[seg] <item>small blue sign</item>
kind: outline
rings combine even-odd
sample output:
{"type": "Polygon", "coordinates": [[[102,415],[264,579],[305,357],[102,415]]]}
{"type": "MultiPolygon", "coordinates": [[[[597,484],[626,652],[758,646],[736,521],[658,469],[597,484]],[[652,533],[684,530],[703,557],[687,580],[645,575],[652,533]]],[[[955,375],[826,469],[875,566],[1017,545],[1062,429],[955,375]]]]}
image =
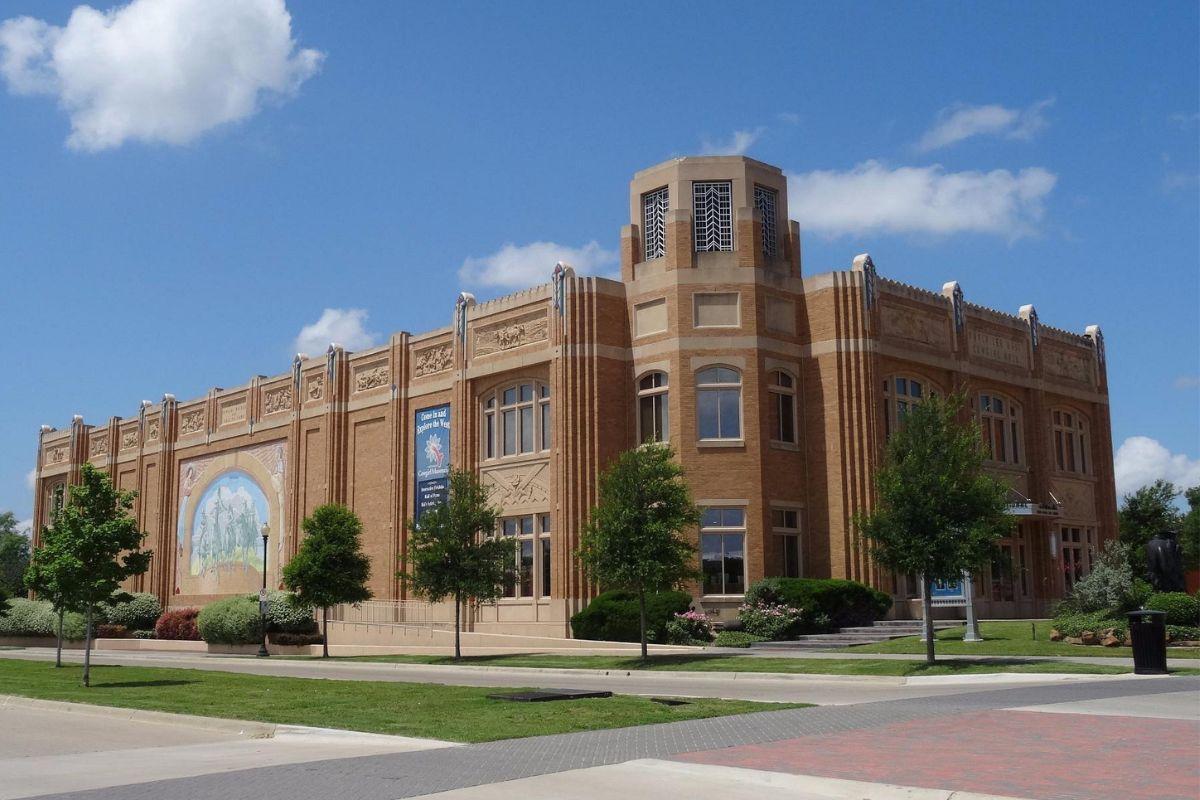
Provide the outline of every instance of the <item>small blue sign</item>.
{"type": "Polygon", "coordinates": [[[964,585],[962,580],[952,582],[936,580],[932,582],[931,595],[931,600],[965,600],[964,585]]]}

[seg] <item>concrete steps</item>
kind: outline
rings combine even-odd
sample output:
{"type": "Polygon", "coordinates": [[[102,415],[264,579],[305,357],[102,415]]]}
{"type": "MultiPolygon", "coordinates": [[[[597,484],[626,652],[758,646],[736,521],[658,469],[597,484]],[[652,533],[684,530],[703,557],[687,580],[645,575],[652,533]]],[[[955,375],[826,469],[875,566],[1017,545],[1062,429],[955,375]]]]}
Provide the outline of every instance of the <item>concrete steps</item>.
{"type": "MultiPolygon", "coordinates": [[[[751,646],[756,649],[773,650],[827,650],[882,642],[897,638],[920,635],[922,628],[921,620],[885,620],[876,622],[873,626],[862,626],[843,628],[835,633],[802,635],[793,640],[772,642],[758,642],[751,646]]],[[[938,620],[934,622],[935,631],[960,626],[963,622],[955,620],[938,620]]]]}

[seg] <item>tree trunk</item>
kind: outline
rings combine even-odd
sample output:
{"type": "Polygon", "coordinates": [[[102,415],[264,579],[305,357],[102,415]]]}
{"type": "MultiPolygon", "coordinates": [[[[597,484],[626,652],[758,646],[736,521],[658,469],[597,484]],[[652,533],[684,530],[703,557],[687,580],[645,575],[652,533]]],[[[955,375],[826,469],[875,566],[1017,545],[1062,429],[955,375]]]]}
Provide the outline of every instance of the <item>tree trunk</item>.
{"type": "Polygon", "coordinates": [[[323,606],[322,609],[322,630],[323,658],[328,658],[329,654],[328,647],[328,623],[327,614],[328,608],[323,606]]]}
{"type": "Polygon", "coordinates": [[[934,630],[932,616],[932,601],[931,597],[932,581],[923,577],[924,587],[922,602],[923,612],[923,624],[926,642],[926,660],[929,665],[935,663],[935,653],[934,630]]]}
{"type": "Polygon", "coordinates": [[[92,608],[90,605],[86,608],[85,615],[85,648],[83,672],[83,686],[90,687],[90,651],[92,643],[92,608]]]}
{"type": "Polygon", "coordinates": [[[56,668],[62,668],[62,663],[63,631],[64,626],[65,608],[60,608],[58,612],[57,644],[56,653],[56,668]]]}
{"type": "Polygon", "coordinates": [[[639,605],[641,657],[645,661],[648,657],[648,650],[646,624],[646,610],[645,591],[639,589],[638,595],[639,605]]]}
{"type": "Polygon", "coordinates": [[[460,628],[461,629],[460,617],[461,601],[461,593],[455,592],[455,645],[454,660],[457,661],[461,659],[460,628]]]}

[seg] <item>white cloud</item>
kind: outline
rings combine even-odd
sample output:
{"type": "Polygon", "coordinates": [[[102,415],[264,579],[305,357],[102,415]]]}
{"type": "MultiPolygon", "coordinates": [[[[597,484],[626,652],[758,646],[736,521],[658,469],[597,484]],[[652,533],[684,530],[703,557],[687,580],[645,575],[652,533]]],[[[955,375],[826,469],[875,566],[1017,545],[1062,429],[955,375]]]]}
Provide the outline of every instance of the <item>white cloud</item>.
{"type": "Polygon", "coordinates": [[[1126,439],[1116,451],[1114,465],[1115,479],[1118,496],[1122,497],[1160,479],[1172,482],[1180,489],[1200,485],[1200,459],[1193,459],[1184,454],[1173,453],[1155,439],[1143,436],[1134,436],[1126,439]]]}
{"type": "Polygon", "coordinates": [[[759,127],[752,130],[737,130],[726,140],[717,141],[706,139],[702,141],[700,155],[744,155],[757,141],[765,131],[765,127],[759,127]]]}
{"type": "Polygon", "coordinates": [[[365,324],[369,313],[363,309],[340,309],[326,308],[316,322],[304,326],[294,341],[295,352],[316,356],[325,353],[330,343],[336,343],[351,351],[373,347],[378,338],[378,334],[366,330],[365,324]]]}
{"type": "Polygon", "coordinates": [[[993,136],[1027,141],[1048,124],[1043,115],[1044,110],[1054,103],[1053,98],[1048,98],[1023,109],[1016,109],[994,104],[978,106],[957,105],[940,111],[935,125],[924,134],[916,146],[919,151],[926,152],[953,144],[974,136],[993,136]]]}
{"type": "Polygon", "coordinates": [[[940,166],[890,168],[877,160],[868,160],[845,172],[820,170],[788,176],[789,211],[803,228],[830,236],[871,232],[950,234],[970,232],[996,234],[1014,238],[1032,233],[1044,212],[1043,201],[1056,184],[1057,176],[1040,167],[1023,169],[1015,174],[1007,170],[947,172],[940,166]]]}
{"type": "Polygon", "coordinates": [[[542,241],[521,245],[507,243],[494,253],[481,258],[468,257],[458,271],[460,281],[467,286],[522,288],[548,281],[556,263],[562,261],[570,265],[580,274],[608,274],[617,265],[618,257],[615,252],[606,250],[593,240],[578,248],[542,241]]]}
{"type": "Polygon", "coordinates": [[[264,97],[289,97],[319,69],[324,54],[312,49],[297,49],[284,0],[135,0],[104,12],[83,4],[74,8],[64,28],[29,17],[16,17],[0,23],[0,72],[12,93],[53,95],[70,117],[72,131],[66,141],[71,148],[92,152],[116,147],[129,140],[185,145],[216,126],[253,116],[264,97]]]}
{"type": "Polygon", "coordinates": [[[1185,390],[1200,387],[1200,375],[1184,375],[1176,378],[1174,385],[1175,389],[1185,390]]]}
{"type": "Polygon", "coordinates": [[[17,532],[24,535],[28,538],[31,538],[33,522],[32,518],[28,519],[17,522],[17,532]]]}
{"type": "Polygon", "coordinates": [[[26,474],[25,478],[26,486],[29,491],[33,491],[36,487],[37,477],[37,469],[31,469],[26,474]]]}

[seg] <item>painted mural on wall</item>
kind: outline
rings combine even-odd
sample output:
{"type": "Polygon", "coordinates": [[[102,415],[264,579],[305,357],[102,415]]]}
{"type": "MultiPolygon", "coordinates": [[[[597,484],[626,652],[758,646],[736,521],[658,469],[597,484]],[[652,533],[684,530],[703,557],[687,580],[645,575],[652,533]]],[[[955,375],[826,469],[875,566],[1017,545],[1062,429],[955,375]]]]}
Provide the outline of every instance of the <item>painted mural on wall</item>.
{"type": "Polygon", "coordinates": [[[263,566],[261,528],[266,523],[270,531],[267,571],[268,585],[277,586],[286,537],[283,513],[286,459],[285,443],[281,441],[185,461],[180,466],[175,581],[175,594],[208,595],[253,592],[261,586],[263,566]]]}

